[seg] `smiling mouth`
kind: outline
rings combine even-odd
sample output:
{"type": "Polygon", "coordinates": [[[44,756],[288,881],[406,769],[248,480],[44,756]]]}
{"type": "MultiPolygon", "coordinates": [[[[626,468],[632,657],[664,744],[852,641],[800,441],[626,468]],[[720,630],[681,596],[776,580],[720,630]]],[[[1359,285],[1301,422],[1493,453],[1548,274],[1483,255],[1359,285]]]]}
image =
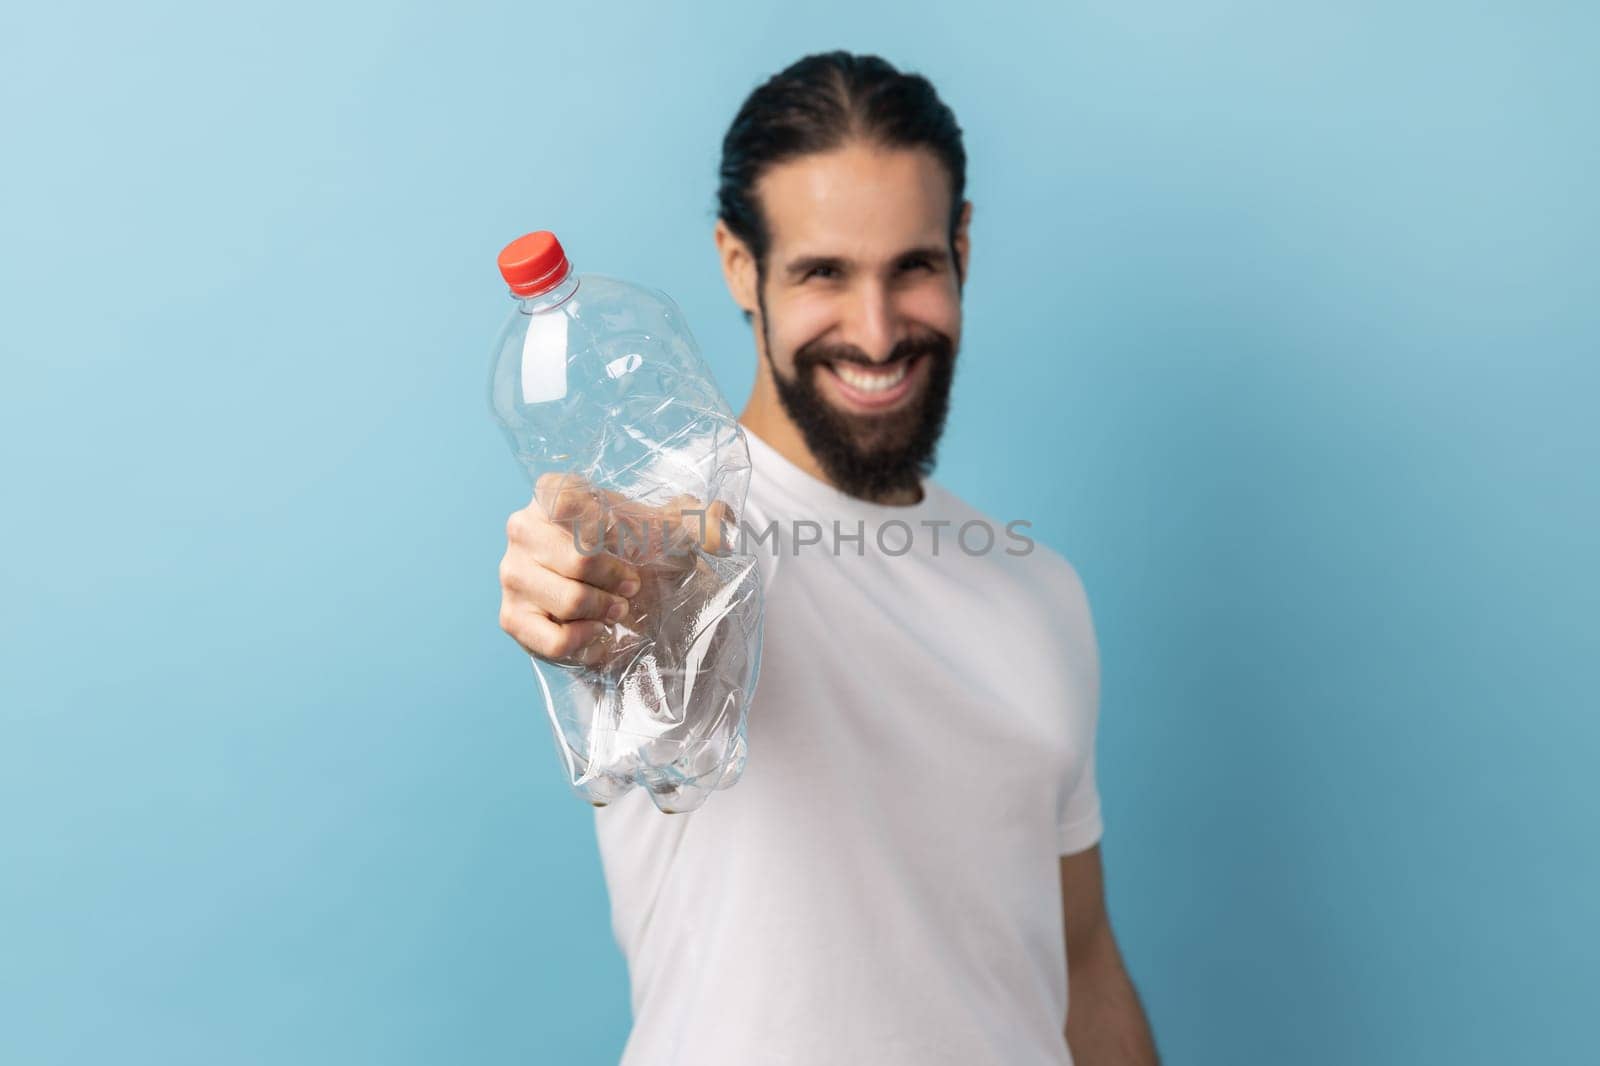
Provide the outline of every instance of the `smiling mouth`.
{"type": "Polygon", "coordinates": [[[902,380],[909,369],[909,361],[902,361],[895,366],[881,371],[865,371],[847,364],[840,364],[832,368],[841,379],[855,390],[870,393],[883,391],[896,385],[902,380]]]}
{"type": "Polygon", "coordinates": [[[869,369],[858,364],[841,362],[824,364],[836,392],[851,406],[860,409],[877,409],[891,406],[908,395],[915,379],[921,376],[917,372],[926,359],[926,355],[918,355],[910,359],[902,359],[887,367],[869,369]]]}

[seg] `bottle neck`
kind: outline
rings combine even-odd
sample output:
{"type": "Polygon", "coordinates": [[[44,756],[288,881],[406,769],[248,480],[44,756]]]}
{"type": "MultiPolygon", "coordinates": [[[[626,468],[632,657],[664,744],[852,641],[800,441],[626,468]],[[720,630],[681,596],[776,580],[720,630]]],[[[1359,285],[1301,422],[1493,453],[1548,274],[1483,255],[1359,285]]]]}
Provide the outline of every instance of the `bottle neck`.
{"type": "Polygon", "coordinates": [[[579,278],[575,270],[569,268],[567,273],[556,286],[536,295],[523,297],[512,294],[519,303],[519,312],[526,314],[532,314],[550,310],[562,304],[576,292],[579,286],[579,278]]]}

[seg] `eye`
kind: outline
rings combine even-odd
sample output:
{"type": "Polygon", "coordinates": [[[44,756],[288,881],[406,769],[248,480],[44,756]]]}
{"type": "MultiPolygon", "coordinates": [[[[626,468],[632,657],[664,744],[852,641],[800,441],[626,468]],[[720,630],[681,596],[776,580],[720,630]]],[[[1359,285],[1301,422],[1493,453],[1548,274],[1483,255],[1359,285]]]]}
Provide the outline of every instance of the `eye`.
{"type": "Polygon", "coordinates": [[[902,261],[900,265],[902,270],[907,270],[919,268],[932,271],[933,266],[930,260],[925,256],[915,256],[902,261]]]}
{"type": "Polygon", "coordinates": [[[821,272],[826,271],[831,273],[835,272],[835,268],[828,265],[817,265],[808,269],[802,277],[802,281],[818,275],[821,272]]]}

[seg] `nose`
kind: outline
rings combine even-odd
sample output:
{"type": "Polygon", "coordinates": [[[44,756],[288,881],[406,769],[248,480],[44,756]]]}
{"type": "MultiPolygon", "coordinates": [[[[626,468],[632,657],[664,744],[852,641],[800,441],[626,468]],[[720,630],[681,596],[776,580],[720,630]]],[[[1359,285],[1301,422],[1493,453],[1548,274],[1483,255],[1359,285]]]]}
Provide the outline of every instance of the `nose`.
{"type": "Polygon", "coordinates": [[[896,343],[897,316],[888,288],[875,279],[864,283],[855,294],[851,317],[851,341],[875,362],[887,361],[896,343]]]}

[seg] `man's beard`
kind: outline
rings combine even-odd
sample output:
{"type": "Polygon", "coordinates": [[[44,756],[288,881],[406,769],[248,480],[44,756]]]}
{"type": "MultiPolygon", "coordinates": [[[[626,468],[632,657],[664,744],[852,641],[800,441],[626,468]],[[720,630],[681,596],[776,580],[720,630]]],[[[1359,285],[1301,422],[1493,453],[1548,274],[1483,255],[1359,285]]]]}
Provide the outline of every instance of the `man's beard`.
{"type": "Polygon", "coordinates": [[[853,345],[808,344],[795,351],[795,378],[786,381],[772,361],[770,335],[765,335],[767,356],[781,403],[826,475],[842,492],[873,502],[908,489],[915,490],[935,466],[937,444],[944,429],[953,377],[954,345],[947,335],[937,332],[899,342],[884,363],[875,364],[853,345]],[[859,414],[840,410],[823,397],[815,379],[825,363],[850,363],[876,369],[908,362],[920,354],[928,360],[926,380],[917,396],[904,406],[882,414],[859,414]]]}

